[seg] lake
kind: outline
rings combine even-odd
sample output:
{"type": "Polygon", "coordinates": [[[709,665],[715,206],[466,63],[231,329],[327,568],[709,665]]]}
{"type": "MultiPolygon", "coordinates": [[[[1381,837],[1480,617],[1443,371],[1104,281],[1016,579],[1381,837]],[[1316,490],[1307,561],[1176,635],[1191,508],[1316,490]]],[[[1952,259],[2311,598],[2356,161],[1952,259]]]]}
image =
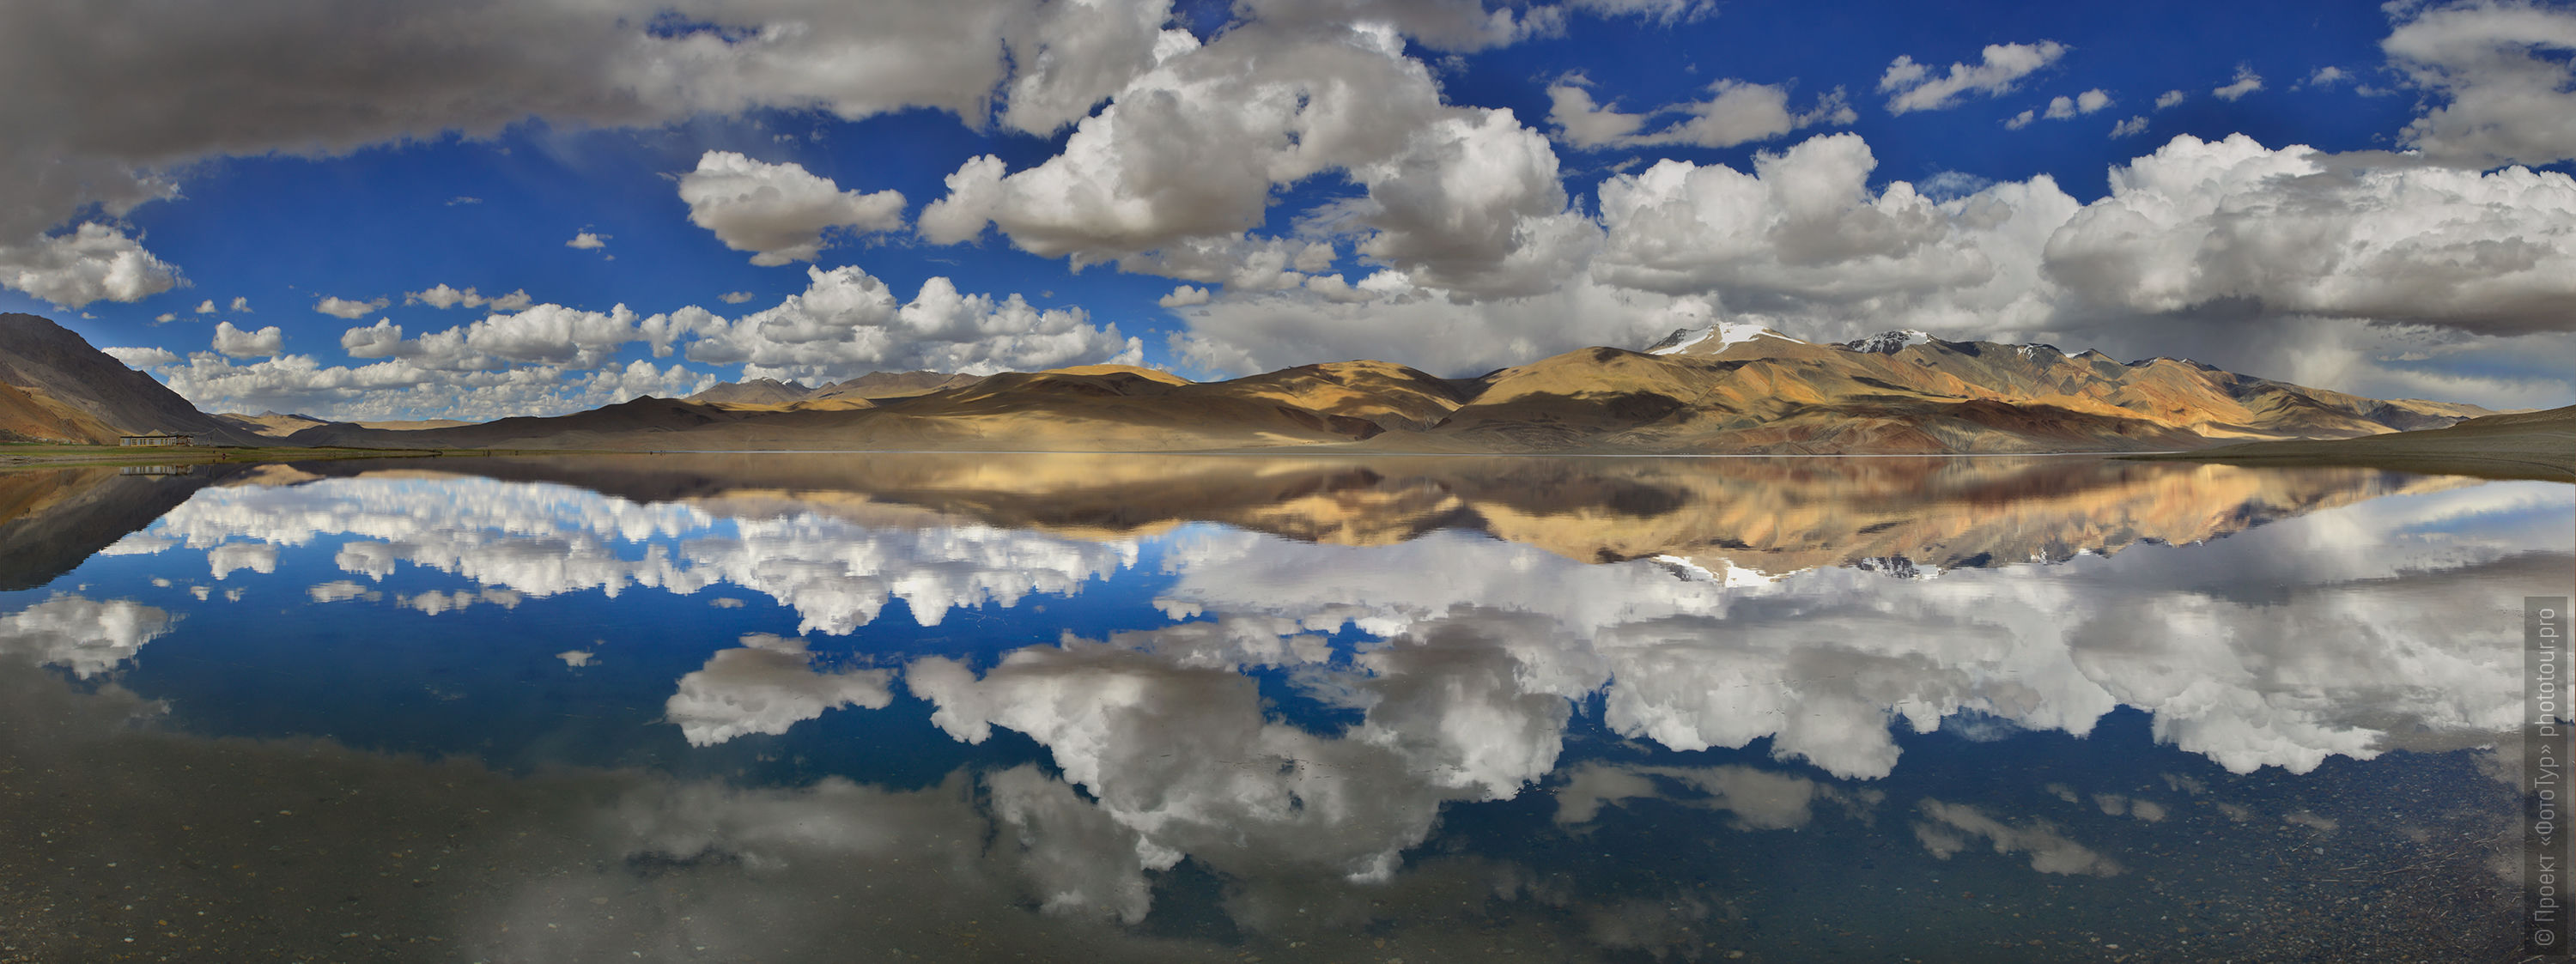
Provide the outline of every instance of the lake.
{"type": "Polygon", "coordinates": [[[2518,944],[2522,599],[2566,593],[2576,566],[2576,488],[2351,469],[2266,470],[2074,457],[1649,459],[677,454],[357,461],[0,473],[0,960],[845,961],[2496,960],[2518,944]]]}

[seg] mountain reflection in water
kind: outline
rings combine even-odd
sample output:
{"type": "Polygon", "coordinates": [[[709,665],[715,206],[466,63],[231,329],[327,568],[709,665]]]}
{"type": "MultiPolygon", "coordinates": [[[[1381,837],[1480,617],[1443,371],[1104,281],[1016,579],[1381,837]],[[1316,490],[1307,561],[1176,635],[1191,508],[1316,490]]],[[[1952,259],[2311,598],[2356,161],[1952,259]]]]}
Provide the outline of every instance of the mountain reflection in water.
{"type": "Polygon", "coordinates": [[[293,954],[458,960],[981,958],[1559,959],[2096,959],[2497,957],[2512,947],[2513,738],[2521,597],[2562,593],[2572,569],[2569,488],[2339,469],[2266,470],[2089,459],[1577,459],[820,455],[606,456],[222,465],[168,478],[83,469],[0,474],[0,771],[13,798],[0,819],[0,943],[36,959],[293,954]]]}

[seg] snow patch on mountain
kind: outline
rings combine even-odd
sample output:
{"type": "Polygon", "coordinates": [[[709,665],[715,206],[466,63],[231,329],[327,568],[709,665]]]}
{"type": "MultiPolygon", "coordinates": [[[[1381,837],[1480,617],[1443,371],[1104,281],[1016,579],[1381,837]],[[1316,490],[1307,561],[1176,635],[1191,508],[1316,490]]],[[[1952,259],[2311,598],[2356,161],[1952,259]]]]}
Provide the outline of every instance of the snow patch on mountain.
{"type": "Polygon", "coordinates": [[[1717,342],[1714,351],[1722,351],[1735,345],[1766,337],[1801,344],[1806,343],[1757,324],[1720,321],[1710,326],[1678,329],[1647,349],[1647,353],[1661,355],[1678,354],[1713,339],[1717,342]]]}
{"type": "Polygon", "coordinates": [[[1710,582],[1732,588],[1775,584],[1780,577],[1749,568],[1741,567],[1726,559],[1716,560],[1723,570],[1712,570],[1686,557],[1675,555],[1664,554],[1651,557],[1651,561],[1685,582],[1710,582]]]}
{"type": "Polygon", "coordinates": [[[1929,334],[1920,330],[1907,329],[1886,332],[1842,343],[1841,347],[1854,352],[1892,354],[1909,345],[1924,343],[1933,340],[1929,334]]]}

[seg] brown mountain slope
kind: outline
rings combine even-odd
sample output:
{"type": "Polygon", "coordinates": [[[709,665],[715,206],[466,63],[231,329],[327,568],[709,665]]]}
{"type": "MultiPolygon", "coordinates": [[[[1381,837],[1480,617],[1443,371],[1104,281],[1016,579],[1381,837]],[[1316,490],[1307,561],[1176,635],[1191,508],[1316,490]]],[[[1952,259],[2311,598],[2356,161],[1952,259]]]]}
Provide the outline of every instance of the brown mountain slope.
{"type": "Polygon", "coordinates": [[[328,424],[328,420],[304,415],[268,411],[255,415],[228,412],[214,413],[213,417],[264,437],[281,439],[307,428],[328,424]]]}
{"type": "Polygon", "coordinates": [[[2422,472],[2441,472],[2497,477],[2576,481],[2576,405],[2542,411],[2491,415],[2467,420],[2444,428],[2329,440],[2297,440],[2231,444],[2188,452],[2155,455],[2150,458],[2245,465],[2364,466],[2422,472]]]}
{"type": "Polygon", "coordinates": [[[944,389],[961,387],[977,380],[982,376],[926,371],[899,372],[875,372],[815,389],[802,400],[818,402],[849,398],[872,400],[913,396],[944,389]]]}
{"type": "Polygon", "coordinates": [[[719,384],[687,397],[683,401],[701,404],[731,407],[736,406],[784,406],[805,399],[815,390],[802,384],[763,378],[741,382],[719,384]]]}
{"type": "Polygon", "coordinates": [[[0,383],[27,389],[126,434],[177,432],[197,434],[202,442],[242,445],[258,444],[258,436],[206,414],[150,376],[128,367],[90,345],[85,339],[45,318],[24,314],[0,314],[0,383]]]}
{"type": "Polygon", "coordinates": [[[2472,406],[2406,401],[2387,402],[2245,376],[2190,362],[2159,358],[2124,364],[2092,351],[2069,357],[2052,346],[1943,341],[1898,333],[1844,345],[1819,345],[1738,330],[1721,337],[1668,339],[1660,354],[1588,348],[1487,375],[1469,401],[1439,425],[1374,439],[1372,447],[1443,450],[1833,453],[2127,451],[2195,447],[2216,439],[2352,437],[2452,421],[2486,411],[2472,406]]]}
{"type": "Polygon", "coordinates": [[[0,442],[28,442],[84,444],[113,444],[121,431],[87,413],[61,404],[42,391],[0,383],[0,442]]]}

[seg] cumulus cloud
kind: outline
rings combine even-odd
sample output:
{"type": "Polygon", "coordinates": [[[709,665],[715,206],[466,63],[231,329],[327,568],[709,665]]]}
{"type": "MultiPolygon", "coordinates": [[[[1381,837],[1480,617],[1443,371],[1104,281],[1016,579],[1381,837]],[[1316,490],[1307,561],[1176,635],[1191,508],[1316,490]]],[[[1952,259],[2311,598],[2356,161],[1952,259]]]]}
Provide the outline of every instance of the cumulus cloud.
{"type": "Polygon", "coordinates": [[[2264,88],[2264,80],[2247,65],[2239,65],[2233,79],[2230,83],[2214,89],[2210,92],[2213,96],[2225,101],[2234,101],[2264,88]]]}
{"type": "Polygon", "coordinates": [[[356,358],[380,358],[391,357],[402,350],[404,343],[404,333],[401,326],[393,324],[387,319],[379,319],[373,326],[349,328],[343,332],[340,343],[345,353],[356,358]]]}
{"type": "Polygon", "coordinates": [[[2107,107],[2113,100],[2107,93],[2099,88],[2085,91],[2072,98],[2061,96],[2053,98],[2048,107],[2046,116],[2051,119],[2068,119],[2081,115],[2094,113],[2107,107]]]}
{"type": "Polygon", "coordinates": [[[1599,189],[1607,242],[1590,269],[1596,278],[1621,287],[1710,299],[1710,308],[1728,315],[1805,315],[1814,321],[1839,321],[1860,315],[1924,317],[1944,308],[2007,315],[2041,309],[2023,300],[2042,284],[2036,252],[2029,247],[2073,212],[2077,204],[2047,179],[1993,185],[1965,198],[1936,204],[1902,181],[1873,192],[1867,184],[1875,156],[1857,134],[1817,137],[1781,153],[1758,155],[1752,173],[1667,159],[1641,173],[1610,178],[1599,189]]]}
{"type": "Polygon", "coordinates": [[[2355,391],[2379,390],[2507,405],[2561,404],[2529,379],[2435,381],[2379,360],[2451,337],[2490,335],[2560,338],[2512,350],[2548,352],[2571,326],[2548,306],[2565,300],[2576,225],[2565,175],[2514,168],[2485,175],[2377,154],[2330,155],[2297,145],[2272,150],[2242,136],[2215,143],[2184,137],[2112,171],[2110,196],[2082,205],[2047,177],[1920,192],[1906,181],[1871,186],[1875,155],[1857,135],[1838,133],[1756,156],[1749,171],[1670,160],[1600,182],[1592,236],[1566,248],[1576,270],[1553,291],[1479,301],[1450,298],[1415,274],[1383,271],[1364,280],[1224,293],[1193,309],[1173,351],[1188,364],[1226,373],[1273,368],[1329,357],[1390,357],[1460,376],[1592,344],[1633,345],[1717,318],[1765,324],[1811,340],[1841,340],[1885,329],[1891,317],[1946,337],[2084,345],[2131,357],[2177,353],[2241,371],[2355,391]]]}
{"type": "Polygon", "coordinates": [[[2441,160],[2483,167],[2499,163],[2546,164],[2576,157],[2576,65],[2568,55],[2576,49],[2576,10],[2506,0],[2492,0],[2425,8],[2397,25],[2381,45],[2393,65],[2439,103],[2410,123],[2403,133],[2408,143],[2441,160]]]}
{"type": "Polygon", "coordinates": [[[691,746],[710,746],[751,734],[781,735],[798,722],[818,717],[826,710],[854,706],[876,710],[891,704],[890,670],[845,668],[818,672],[804,640],[757,632],[741,637],[739,647],[715,652],[702,668],[683,676],[665,708],[665,719],[678,726],[691,746]]]}
{"type": "Polygon", "coordinates": [[[2155,110],[2163,110],[2175,106],[2186,100],[2188,96],[2186,92],[2177,89],[2167,91],[2157,97],[2154,103],[2155,110]]]}
{"type": "MultiPolygon", "coordinates": [[[[471,287],[459,290],[444,282],[426,290],[406,293],[404,297],[405,305],[426,304],[434,308],[445,309],[456,307],[477,308],[488,307],[497,312],[506,312],[522,310],[530,306],[534,300],[522,289],[506,295],[491,297],[482,296],[477,288],[471,287]]],[[[356,318],[355,314],[342,317],[356,318]]]]}
{"type": "Polygon", "coordinates": [[[181,360],[181,356],[166,349],[152,346],[131,347],[127,346],[105,347],[100,349],[129,367],[141,370],[175,363],[181,360]]]}
{"type": "Polygon", "coordinates": [[[220,322],[212,337],[212,348],[225,356],[237,357],[275,356],[283,351],[283,333],[278,326],[266,326],[254,331],[237,328],[228,321],[220,322]]]}
{"type": "Polygon", "coordinates": [[[2114,138],[2129,137],[2144,133],[2148,125],[2148,119],[2142,115],[2134,115],[2129,118],[2115,124],[2110,131],[2110,136],[2114,138]]]}
{"type": "Polygon", "coordinates": [[[702,155],[697,167],[679,180],[678,196],[689,205],[691,222],[714,233],[730,249],[754,252],[751,263],[767,267],[815,260],[826,241],[825,232],[840,228],[857,235],[902,230],[905,199],[898,191],[841,191],[832,180],[814,175],[797,163],[764,163],[737,153],[711,150],[702,155]]]}
{"type": "Polygon", "coordinates": [[[2061,59],[2069,48],[2055,41],[2043,40],[2033,44],[1997,44],[1985,46],[1979,64],[1952,63],[1944,73],[1904,55],[1897,57],[1882,75],[1877,90],[1891,95],[1886,108],[1893,114],[1949,108],[1968,95],[1992,96],[2013,90],[2019,80],[2061,59]]]}
{"type": "Polygon", "coordinates": [[[1338,170],[1366,192],[1338,209],[1335,230],[1352,234],[1362,255],[1467,299],[1542,290],[1563,277],[1586,232],[1557,179],[1557,159],[1545,140],[1506,111],[1447,105],[1426,65],[1404,54],[1404,35],[1383,23],[1289,27],[1254,21],[1206,43],[1172,30],[1156,45],[1156,65],[1131,81],[1101,111],[1079,122],[1058,156],[1014,173],[995,155],[972,159],[947,178],[947,193],[920,214],[920,233],[936,243],[966,242],[993,224],[1020,249],[1082,265],[1116,261],[1122,268],[1202,282],[1253,276],[1264,290],[1300,285],[1311,271],[1286,272],[1287,251],[1305,246],[1250,235],[1266,221],[1273,189],[1338,170]]]}
{"type": "Polygon", "coordinates": [[[2177,312],[2231,298],[2251,302],[2270,311],[2442,326],[2475,333],[2507,335],[2568,330],[2565,307],[2576,294],[2576,178],[2514,167],[2492,173],[2422,165],[2374,166],[2295,146],[2274,151],[2240,134],[2215,143],[2184,136],[2112,173],[2111,195],[2079,211],[2048,239],[2049,274],[2081,299],[2143,312],[2177,312]]]}
{"type": "Polygon", "coordinates": [[[193,309],[193,312],[201,315],[215,313],[218,309],[212,300],[208,299],[203,301],[193,309]]]}
{"type": "Polygon", "coordinates": [[[718,295],[718,300],[727,304],[740,304],[753,300],[755,296],[751,291],[732,291],[718,295]]]}
{"type": "Polygon", "coordinates": [[[1210,292],[1205,288],[1188,285],[1179,285],[1167,294],[1158,299],[1159,306],[1169,309],[1205,304],[1210,300],[1210,292]]]}
{"type": "Polygon", "coordinates": [[[322,365],[310,355],[284,355],[242,365],[210,351],[190,356],[187,364],[164,369],[168,385],[205,410],[296,411],[347,420],[441,418],[481,420],[520,415],[560,415],[649,395],[679,398],[715,384],[715,377],[675,364],[661,369],[644,359],[587,371],[542,364],[492,370],[431,368],[400,357],[358,367],[322,365]]]}
{"type": "Polygon", "coordinates": [[[2115,861],[2072,840],[2046,822],[2031,820],[2012,825],[1989,816],[1975,807],[1925,798],[1918,805],[1924,820],[1915,824],[1916,836],[1930,854],[1945,861],[1976,843],[1988,843],[1997,854],[2029,853],[2032,870],[2043,873],[2110,877],[2122,873],[2122,867],[2115,861]]]}
{"type": "Polygon", "coordinates": [[[2043,114],[2040,109],[2026,109],[2003,123],[2006,128],[2019,130],[2039,119],[2065,120],[2102,110],[2112,102],[2108,93],[2100,89],[2093,89],[2074,96],[2058,96],[2051,99],[2043,114]]]}
{"type": "MultiPolygon", "coordinates": [[[[1119,334],[1115,325],[1093,325],[1082,308],[1037,308],[1016,294],[1005,297],[961,292],[944,276],[927,279],[911,301],[898,303],[883,282],[852,266],[828,271],[809,269],[810,287],[774,307],[729,320],[697,306],[642,316],[621,303],[602,313],[543,303],[418,335],[387,319],[342,331],[339,346],[352,358],[382,360],[357,367],[323,365],[309,355],[285,355],[245,365],[224,358],[280,354],[283,335],[273,326],[249,333],[223,322],[216,335],[218,353],[201,353],[168,370],[172,389],[209,410],[290,410],[348,419],[434,417],[478,418],[560,414],[646,395],[684,396],[712,384],[715,377],[679,364],[662,367],[624,354],[639,344],[659,358],[683,352],[689,361],[718,365],[746,364],[744,377],[840,380],[878,369],[990,372],[1102,362],[1140,363],[1142,342],[1119,334]]],[[[428,298],[465,297],[432,289],[428,298]]]]}
{"type": "Polygon", "coordinates": [[[1790,111],[1787,87],[1726,79],[1710,84],[1708,99],[1671,105],[1641,114],[1621,113],[1612,106],[1595,104],[1581,77],[1575,75],[1548,87],[1552,105],[1548,121],[1558,129],[1560,140],[1581,149],[1685,144],[1714,148],[1764,140],[1817,124],[1847,125],[1857,119],[1839,88],[1821,97],[1803,114],[1790,111]],[[1648,122],[1677,114],[1680,118],[1652,133],[1638,133],[1648,122]]]}
{"type": "Polygon", "coordinates": [[[67,234],[36,237],[22,244],[0,243],[0,284],[67,308],[77,308],[95,301],[132,302],[185,284],[174,267],[146,251],[138,240],[118,229],[98,222],[86,222],[67,234]]]}
{"type": "Polygon", "coordinates": [[[142,646],[167,633],[174,619],[166,611],[129,600],[94,600],[74,594],[58,594],[22,610],[0,617],[0,653],[61,667],[84,679],[108,671],[134,656],[142,646]]]}
{"type": "Polygon", "coordinates": [[[1082,362],[1139,363],[1141,342],[1119,335],[1115,325],[1094,326],[1080,308],[1038,309],[1014,294],[1004,298],[962,293],[944,276],[926,280],[912,300],[899,303],[886,283],[853,266],[831,269],[809,268],[809,288],[772,308],[729,321],[700,310],[686,324],[694,337],[685,350],[688,359],[716,365],[743,364],[746,377],[837,380],[874,370],[927,369],[985,374],[1002,370],[1047,368],[1082,362]]]}
{"type": "MultiPolygon", "coordinates": [[[[350,320],[354,320],[374,311],[387,307],[390,303],[389,299],[380,297],[367,301],[358,301],[325,295],[316,302],[314,310],[320,313],[350,320]]],[[[242,310],[237,306],[235,310],[242,310]]]]}
{"type": "Polygon", "coordinates": [[[606,245],[606,241],[613,236],[584,231],[577,233],[575,237],[565,243],[565,247],[587,250],[603,249],[606,245]]]}

